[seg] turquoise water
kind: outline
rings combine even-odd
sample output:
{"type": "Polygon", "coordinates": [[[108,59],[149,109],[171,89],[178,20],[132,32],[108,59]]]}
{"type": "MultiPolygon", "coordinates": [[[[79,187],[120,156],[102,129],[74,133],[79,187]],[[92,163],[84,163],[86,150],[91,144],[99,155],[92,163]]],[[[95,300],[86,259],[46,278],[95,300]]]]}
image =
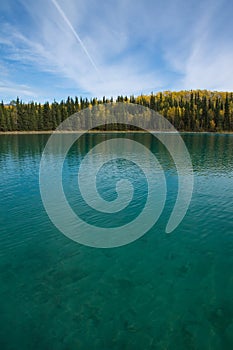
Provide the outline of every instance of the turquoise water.
{"type": "MultiPolygon", "coordinates": [[[[123,247],[111,249],[96,249],[80,245],[70,240],[56,229],[47,216],[40,197],[38,172],[41,154],[49,135],[0,135],[0,231],[0,349],[46,349],[50,350],[69,349],[99,350],[122,349],[138,350],[151,349],[177,350],[188,349],[233,349],[233,343],[233,184],[233,135],[189,134],[182,135],[190,153],[193,164],[195,179],[193,197],[187,214],[178,228],[171,234],[164,233],[167,221],[174,205],[177,192],[177,175],[171,159],[164,148],[147,134],[87,134],[70,151],[65,162],[63,174],[65,192],[74,210],[85,220],[97,225],[108,227],[115,225],[110,216],[102,216],[84,205],[77,189],[77,169],[88,148],[110,137],[128,137],[146,145],[158,156],[165,172],[168,189],[168,195],[164,211],[155,226],[139,240],[123,247]]],[[[132,164],[119,160],[101,169],[97,182],[99,191],[105,199],[113,199],[116,194],[112,188],[111,179],[115,182],[125,170],[135,186],[135,197],[126,214],[116,217],[117,223],[124,224],[126,220],[131,220],[143,209],[147,187],[143,173],[132,164]]],[[[53,162],[59,155],[59,151],[53,155],[53,162]]]]}

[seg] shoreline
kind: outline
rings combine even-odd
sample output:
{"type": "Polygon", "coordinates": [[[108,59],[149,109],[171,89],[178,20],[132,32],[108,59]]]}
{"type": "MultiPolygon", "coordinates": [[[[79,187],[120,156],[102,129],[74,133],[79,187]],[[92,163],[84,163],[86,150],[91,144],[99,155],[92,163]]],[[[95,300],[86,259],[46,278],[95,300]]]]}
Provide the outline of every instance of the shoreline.
{"type": "Polygon", "coordinates": [[[154,130],[142,131],[135,130],[135,131],[126,130],[128,131],[110,130],[101,131],[97,130],[90,130],[70,131],[58,131],[53,130],[49,131],[4,131],[6,132],[0,131],[0,135],[25,135],[48,134],[52,134],[54,133],[59,134],[63,134],[88,133],[92,134],[97,133],[145,133],[169,133],[190,134],[217,134],[222,135],[233,134],[233,131],[224,131],[220,132],[214,131],[216,132],[206,131],[197,131],[199,132],[191,131],[158,131],[154,130]]]}

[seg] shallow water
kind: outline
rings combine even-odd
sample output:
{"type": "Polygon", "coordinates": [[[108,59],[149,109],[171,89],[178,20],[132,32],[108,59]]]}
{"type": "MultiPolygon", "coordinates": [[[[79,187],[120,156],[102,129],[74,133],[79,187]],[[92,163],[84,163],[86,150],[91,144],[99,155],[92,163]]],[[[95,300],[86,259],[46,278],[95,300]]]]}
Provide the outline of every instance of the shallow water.
{"type": "MultiPolygon", "coordinates": [[[[164,148],[147,134],[87,134],[70,151],[64,164],[63,176],[65,193],[75,212],[94,225],[108,227],[133,219],[142,210],[146,200],[147,184],[140,170],[121,160],[108,164],[100,172],[97,183],[100,194],[107,200],[115,198],[114,186],[125,170],[135,186],[135,197],[125,213],[112,219],[111,215],[96,213],[84,204],[77,189],[77,169],[86,152],[97,143],[112,137],[128,137],[146,145],[157,155],[164,169],[168,190],[168,196],[163,213],[153,228],[137,241],[123,247],[110,249],[96,249],[81,245],[70,240],[56,229],[47,216],[40,197],[38,173],[41,155],[49,135],[0,135],[0,225],[1,229],[0,240],[0,349],[85,349],[137,349],[169,349],[173,350],[192,349],[233,349],[233,225],[233,135],[189,134],[182,135],[190,153],[193,164],[195,180],[193,196],[188,212],[179,227],[171,234],[165,234],[165,228],[177,195],[177,175],[171,159],[164,148]]],[[[59,151],[52,156],[55,162],[59,155],[59,151]]]]}

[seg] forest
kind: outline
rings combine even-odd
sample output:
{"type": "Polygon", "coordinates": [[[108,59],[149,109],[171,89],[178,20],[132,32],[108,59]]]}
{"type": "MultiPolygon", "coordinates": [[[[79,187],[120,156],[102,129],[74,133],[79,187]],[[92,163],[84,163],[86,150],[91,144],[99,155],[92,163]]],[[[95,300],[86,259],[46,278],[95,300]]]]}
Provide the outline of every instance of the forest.
{"type": "MultiPolygon", "coordinates": [[[[181,131],[210,132],[229,132],[233,131],[233,92],[222,92],[203,90],[192,90],[190,91],[180,91],[176,92],[168,91],[153,93],[149,95],[131,96],[118,96],[116,99],[103,97],[102,99],[93,98],[89,99],[80,97],[69,97],[65,100],[59,102],[55,101],[51,103],[47,102],[43,104],[34,102],[25,103],[18,98],[8,104],[0,103],[0,132],[15,131],[46,131],[55,130],[59,124],[74,113],[100,104],[121,102],[138,104],[149,108],[157,112],[169,120],[177,130],[181,131]]],[[[85,125],[85,119],[83,122],[83,128],[89,129],[89,125],[85,125]]],[[[121,131],[121,126],[117,125],[114,127],[121,131]]]]}

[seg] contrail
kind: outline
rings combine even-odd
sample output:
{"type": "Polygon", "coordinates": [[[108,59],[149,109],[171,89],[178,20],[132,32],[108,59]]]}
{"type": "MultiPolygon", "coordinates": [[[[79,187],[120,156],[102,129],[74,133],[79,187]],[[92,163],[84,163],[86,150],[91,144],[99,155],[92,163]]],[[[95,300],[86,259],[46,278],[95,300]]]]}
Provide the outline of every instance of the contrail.
{"type": "Polygon", "coordinates": [[[91,56],[90,55],[88,51],[80,37],[74,28],[69,20],[60,6],[57,2],[56,0],[51,0],[51,1],[54,5],[66,23],[81,46],[88,58],[94,68],[100,77],[100,72],[91,56]]]}

